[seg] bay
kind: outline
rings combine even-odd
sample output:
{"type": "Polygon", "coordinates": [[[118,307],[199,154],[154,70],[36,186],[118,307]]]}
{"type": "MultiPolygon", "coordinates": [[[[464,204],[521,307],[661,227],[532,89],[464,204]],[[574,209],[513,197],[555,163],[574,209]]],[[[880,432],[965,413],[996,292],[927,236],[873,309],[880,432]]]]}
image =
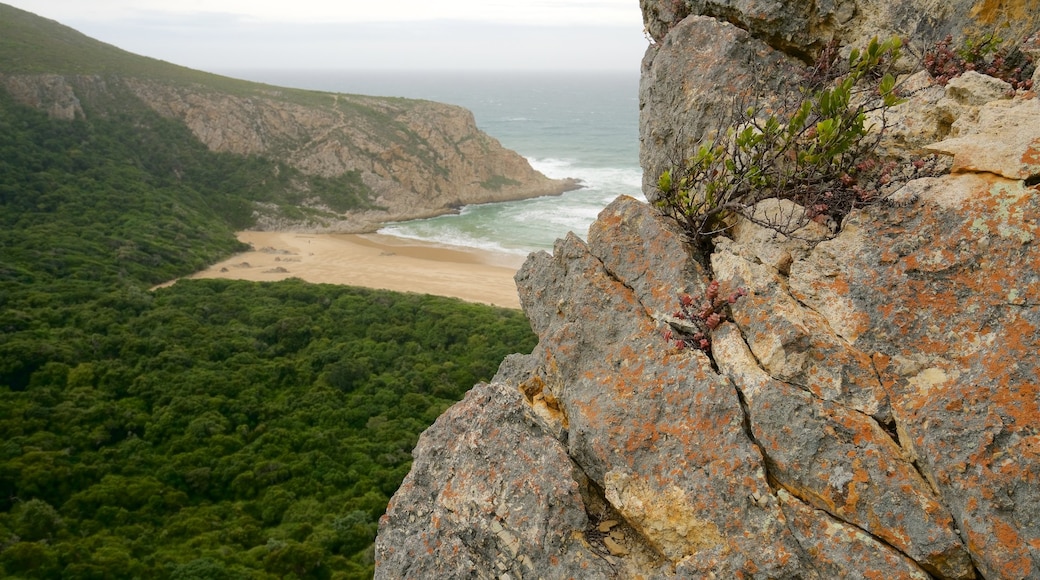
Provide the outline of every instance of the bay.
{"type": "Polygon", "coordinates": [[[418,98],[460,105],[472,111],[479,127],[511,149],[525,156],[534,168],[553,178],[573,177],[582,180],[584,188],[560,195],[512,202],[466,206],[458,214],[386,225],[380,232],[405,238],[519,254],[551,249],[554,241],[571,231],[584,238],[600,210],[621,194],[642,198],[638,148],[638,72],[616,72],[386,71],[248,71],[221,71],[228,75],[276,85],[344,93],[418,98]]]}

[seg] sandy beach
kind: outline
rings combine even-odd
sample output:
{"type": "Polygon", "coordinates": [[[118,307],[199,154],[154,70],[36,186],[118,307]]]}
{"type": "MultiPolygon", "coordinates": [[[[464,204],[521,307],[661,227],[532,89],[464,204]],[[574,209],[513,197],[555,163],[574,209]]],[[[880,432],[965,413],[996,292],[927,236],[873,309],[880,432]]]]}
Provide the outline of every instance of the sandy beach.
{"type": "Polygon", "coordinates": [[[225,278],[258,281],[276,281],[294,277],[310,282],[341,284],[454,297],[469,301],[511,308],[520,308],[513,276],[524,260],[523,256],[443,246],[378,234],[316,234],[247,231],[236,234],[240,240],[251,245],[254,250],[238,254],[189,278],[225,278]]]}

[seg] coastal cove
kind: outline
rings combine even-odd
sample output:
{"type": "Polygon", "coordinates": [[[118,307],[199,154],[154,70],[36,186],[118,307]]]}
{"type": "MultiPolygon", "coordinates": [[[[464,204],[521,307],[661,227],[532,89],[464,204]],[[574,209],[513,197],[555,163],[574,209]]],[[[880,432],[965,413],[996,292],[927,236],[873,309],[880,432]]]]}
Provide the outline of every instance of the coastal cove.
{"type": "MultiPolygon", "coordinates": [[[[381,234],[323,234],[290,232],[244,231],[236,233],[239,240],[252,246],[252,250],[237,254],[188,277],[193,279],[214,278],[270,282],[296,278],[313,283],[341,284],[405,292],[411,292],[458,298],[466,301],[518,309],[519,303],[513,276],[524,260],[523,255],[444,245],[381,234]]],[[[160,286],[173,285],[174,281],[160,286]]]]}
{"type": "MultiPolygon", "coordinates": [[[[484,203],[473,201],[437,217],[407,221],[384,221],[378,232],[404,238],[524,255],[536,250],[551,251],[556,240],[571,232],[583,237],[601,210],[620,195],[641,197],[642,171],[639,165],[638,110],[638,75],[633,72],[598,72],[594,71],[554,72],[453,71],[312,71],[243,70],[222,72],[238,77],[274,85],[344,94],[359,94],[424,99],[461,106],[472,112],[478,127],[506,147],[521,154],[534,169],[560,185],[577,178],[582,186],[558,195],[532,196],[521,200],[484,203]]],[[[298,229],[271,224],[257,229],[274,230],[298,229]]]]}
{"type": "Polygon", "coordinates": [[[407,292],[419,292],[511,308],[520,308],[513,276],[531,251],[552,251],[555,241],[571,231],[583,239],[599,212],[620,194],[641,197],[641,170],[638,163],[638,77],[631,73],[480,73],[451,72],[275,71],[225,71],[233,76],[283,86],[345,94],[367,94],[426,99],[462,106],[472,111],[479,127],[509,148],[519,152],[535,170],[560,183],[580,180],[580,189],[516,200],[468,204],[432,218],[384,222],[375,233],[306,233],[271,222],[260,227],[266,231],[239,231],[237,239],[254,247],[252,251],[236,255],[190,276],[194,278],[224,278],[266,281],[299,278],[309,282],[345,284],[407,292]]]}

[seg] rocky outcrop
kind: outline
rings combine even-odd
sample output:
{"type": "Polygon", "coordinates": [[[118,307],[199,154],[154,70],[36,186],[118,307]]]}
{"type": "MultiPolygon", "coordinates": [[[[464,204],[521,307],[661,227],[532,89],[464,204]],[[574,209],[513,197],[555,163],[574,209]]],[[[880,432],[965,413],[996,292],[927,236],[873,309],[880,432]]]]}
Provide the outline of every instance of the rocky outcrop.
{"type": "MultiPolygon", "coordinates": [[[[557,242],[553,252],[531,255],[516,277],[522,305],[540,341],[532,353],[507,358],[491,384],[479,386],[421,437],[412,471],[388,508],[376,543],[377,577],[716,578],[1040,578],[1040,276],[1040,101],[1032,92],[1009,97],[998,81],[968,74],[945,87],[930,87],[924,79],[914,98],[893,112],[897,137],[885,146],[929,151],[953,158],[949,174],[912,180],[891,202],[854,210],[834,233],[814,222],[790,238],[742,219],[704,256],[694,255],[677,226],[648,205],[623,196],[602,212],[585,242],[573,235],[557,242]],[[709,351],[678,347],[666,338],[682,294],[703,295],[712,278],[748,294],[729,305],[728,319],[712,331],[709,351]]],[[[707,18],[689,17],[673,27],[663,45],[713,37],[732,54],[774,54],[750,49],[751,36],[707,18]]],[[[644,92],[688,128],[702,121],[681,118],[701,90],[697,81],[674,85],[668,75],[644,83],[644,92]]],[[[668,134],[643,134],[644,150],[677,146],[668,134]]],[[[773,213],[799,210],[788,201],[766,200],[756,211],[773,213]]],[[[689,65],[676,57],[666,66],[679,74],[689,65]]]]}
{"type": "Polygon", "coordinates": [[[162,115],[182,120],[202,142],[213,150],[246,155],[264,155],[283,160],[311,175],[334,176],[356,169],[361,172],[366,184],[378,194],[375,204],[386,209],[366,214],[367,222],[372,223],[432,216],[455,210],[462,205],[553,195],[578,187],[572,180],[552,180],[532,169],[527,160],[477,128],[473,114],[464,108],[428,101],[327,93],[309,93],[311,103],[305,106],[283,95],[295,91],[272,89],[248,97],[138,79],[126,81],[134,94],[162,115]]]}
{"type": "Polygon", "coordinates": [[[82,103],[93,103],[95,112],[105,110],[99,103],[114,101],[117,95],[129,94],[163,116],[183,121],[210,150],[245,155],[261,155],[285,162],[306,174],[329,177],[356,170],[375,195],[371,203],[381,209],[356,212],[305,224],[274,220],[260,212],[258,227],[342,231],[366,231],[388,221],[427,217],[455,211],[462,205],[554,195],[580,186],[572,180],[551,180],[533,169],[527,160],[477,128],[472,112],[460,107],[427,101],[299,91],[240,82],[237,91],[222,91],[209,86],[126,76],[0,74],[0,84],[18,101],[47,111],[53,118],[70,119],[86,116],[82,103]]]}
{"type": "Polygon", "coordinates": [[[640,88],[640,162],[643,169],[643,190],[649,200],[656,199],[658,178],[665,171],[677,166],[693,153],[695,145],[705,136],[724,127],[733,107],[744,108],[743,103],[752,104],[758,96],[783,92],[790,76],[772,72],[794,69],[798,61],[776,50],[747,32],[728,23],[704,16],[690,16],[673,25],[669,34],[648,49],[643,61],[640,88]]]}
{"type": "MultiPolygon", "coordinates": [[[[1006,154],[1033,168],[1007,177],[1003,165],[991,165],[955,143],[944,144],[964,171],[910,183],[920,199],[908,207],[881,205],[852,213],[839,235],[816,245],[777,237],[746,221],[709,258],[715,278],[749,291],[731,307],[732,320],[715,330],[710,353],[677,349],[662,337],[661,314],[676,309],[680,293],[701,293],[710,279],[672,224],[643,203],[623,197],[602,213],[585,242],[572,236],[558,242],[553,254],[533,254],[517,276],[521,300],[540,341],[533,353],[508,359],[491,385],[480,386],[421,437],[412,471],[386,512],[377,546],[378,577],[509,577],[854,578],[1028,578],[1040,576],[1040,431],[1040,363],[1040,280],[1037,275],[1040,204],[1035,163],[1040,135],[1035,125],[1011,138],[1006,154]],[[599,522],[614,519],[623,531],[615,538],[599,533],[599,522]]],[[[1009,119],[1034,110],[1036,99],[991,104],[1009,119]]],[[[978,142],[1002,135],[974,125],[978,142]]]]}
{"type": "Polygon", "coordinates": [[[897,35],[927,41],[935,41],[950,33],[959,36],[971,32],[987,32],[1001,26],[1007,37],[1035,32],[1037,0],[912,0],[896,3],[873,0],[833,0],[822,2],[778,2],[770,0],[640,0],[648,34],[657,42],[662,42],[674,26],[687,16],[696,15],[706,16],[733,24],[781,51],[803,59],[814,57],[814,52],[835,38],[843,44],[862,45],[872,37],[897,35]]]}
{"type": "Polygon", "coordinates": [[[6,75],[0,74],[0,83],[11,95],[16,101],[47,112],[50,117],[69,121],[85,117],[81,104],[72,87],[63,76],[50,74],[36,75],[6,75]]]}
{"type": "MultiPolygon", "coordinates": [[[[844,50],[865,46],[872,37],[901,36],[909,46],[901,65],[909,71],[919,68],[923,52],[949,33],[959,40],[967,35],[998,32],[1005,38],[1021,38],[1040,29],[1040,0],[913,0],[897,3],[868,0],[844,0],[821,2],[783,2],[752,0],[640,0],[648,35],[653,40],[643,60],[640,99],[641,164],[644,170],[644,195],[655,200],[657,177],[691,155],[696,144],[710,132],[725,127],[733,110],[745,110],[748,104],[769,101],[784,93],[799,94],[784,87],[797,77],[789,73],[810,63],[823,47],[834,41],[844,50]]],[[[921,114],[929,118],[910,121],[939,123],[939,130],[945,130],[954,117],[935,111],[921,114]]],[[[918,88],[910,82],[902,87],[908,91],[918,88]]],[[[919,146],[935,141],[922,137],[919,146]]]]}

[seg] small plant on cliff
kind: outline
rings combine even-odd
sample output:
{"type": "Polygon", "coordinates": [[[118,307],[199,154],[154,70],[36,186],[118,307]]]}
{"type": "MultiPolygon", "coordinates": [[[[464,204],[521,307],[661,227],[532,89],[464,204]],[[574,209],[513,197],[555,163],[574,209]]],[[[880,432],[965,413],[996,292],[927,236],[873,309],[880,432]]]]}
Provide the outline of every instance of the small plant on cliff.
{"type": "Polygon", "coordinates": [[[836,224],[854,207],[880,199],[879,189],[890,181],[893,167],[878,160],[874,154],[884,122],[883,111],[899,103],[893,75],[887,72],[888,66],[899,58],[901,42],[897,37],[884,42],[873,39],[865,50],[853,50],[847,60],[837,58],[837,50],[825,49],[803,78],[805,85],[797,97],[769,107],[765,105],[737,106],[732,124],[696,146],[693,154],[660,175],[656,205],[679,222],[695,244],[701,245],[732,225],[731,216],[742,215],[750,219],[754,204],[769,198],[791,199],[805,209],[805,215],[778,223],[762,224],[789,235],[811,220],[836,224]],[[872,127],[868,121],[868,113],[880,110],[881,127],[872,127]]]}
{"type": "Polygon", "coordinates": [[[1035,63],[1013,43],[1007,42],[994,34],[986,34],[981,36],[966,38],[960,47],[955,47],[952,35],[947,36],[925,52],[923,59],[924,67],[936,81],[943,85],[968,71],[976,71],[1008,82],[1014,90],[1030,90],[1033,84],[1031,77],[1035,68],[1035,63]]]}
{"type": "Polygon", "coordinates": [[[709,283],[703,297],[694,297],[687,294],[680,295],[679,308],[668,321],[669,328],[664,331],[664,339],[679,349],[694,348],[710,353],[711,344],[710,333],[728,318],[728,307],[749,292],[744,288],[739,288],[726,295],[720,294],[720,284],[716,279],[709,283]]]}

